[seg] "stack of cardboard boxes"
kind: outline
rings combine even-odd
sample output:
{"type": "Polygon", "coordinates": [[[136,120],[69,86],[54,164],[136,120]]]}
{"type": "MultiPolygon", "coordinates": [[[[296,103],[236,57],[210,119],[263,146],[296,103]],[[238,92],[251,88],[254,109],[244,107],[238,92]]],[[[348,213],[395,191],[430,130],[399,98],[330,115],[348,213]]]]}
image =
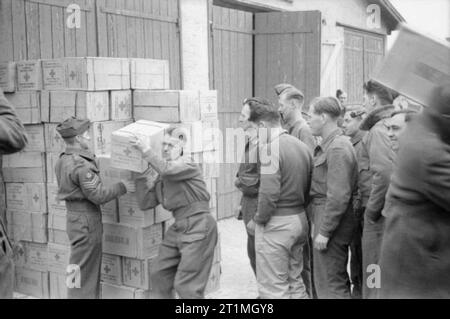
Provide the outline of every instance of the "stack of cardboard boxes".
{"type": "MultiPolygon", "coordinates": [[[[6,193],[8,230],[11,238],[19,244],[16,265],[16,291],[41,298],[66,298],[66,270],[69,258],[69,243],[66,231],[66,203],[56,200],[57,188],[54,166],[65,145],[56,130],[56,124],[71,116],[86,117],[93,122],[90,129],[92,148],[98,157],[103,183],[110,183],[131,178],[131,170],[114,168],[111,164],[112,133],[130,124],[134,118],[169,123],[178,123],[186,128],[190,135],[189,153],[202,165],[211,200],[212,214],[216,217],[215,185],[218,172],[216,161],[218,141],[214,131],[217,126],[217,96],[215,91],[202,92],[170,91],[168,62],[160,60],[105,58],[65,58],[50,60],[0,63],[0,85],[26,127],[30,143],[23,152],[3,157],[3,171],[6,193]]],[[[160,206],[153,210],[141,211],[133,194],[127,194],[102,206],[104,226],[104,252],[102,268],[102,297],[107,298],[149,298],[151,287],[148,276],[154,258],[157,254],[164,232],[173,222],[171,215],[160,206]]],[[[216,278],[220,270],[220,264],[216,261],[210,276],[216,278]]],[[[218,283],[209,284],[210,289],[218,287],[218,283]]]]}

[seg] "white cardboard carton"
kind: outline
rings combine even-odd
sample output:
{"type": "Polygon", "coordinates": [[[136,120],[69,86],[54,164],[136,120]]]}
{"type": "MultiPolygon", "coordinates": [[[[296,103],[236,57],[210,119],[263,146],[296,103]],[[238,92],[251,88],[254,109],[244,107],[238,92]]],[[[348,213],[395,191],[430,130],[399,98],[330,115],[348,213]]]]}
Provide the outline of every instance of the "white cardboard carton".
{"type": "Polygon", "coordinates": [[[67,299],[67,283],[66,285],[67,276],[68,275],[64,274],[49,272],[50,294],[50,299],[67,299]]]}
{"type": "Polygon", "coordinates": [[[67,58],[48,60],[42,60],[43,78],[43,85],[45,90],[75,90],[92,91],[119,90],[130,89],[130,77],[129,60],[120,58],[87,57],[85,58],[67,58]]]}
{"type": "MultiPolygon", "coordinates": [[[[57,124],[53,124],[45,123],[44,125],[44,129],[45,141],[46,151],[49,152],[54,153],[58,155],[64,151],[66,146],[64,141],[60,135],[56,130],[57,124]]],[[[52,158],[53,164],[56,164],[56,162],[53,157],[53,160],[52,158]]]]}
{"type": "Polygon", "coordinates": [[[205,91],[207,90],[203,90],[199,91],[199,101],[200,105],[201,119],[202,121],[207,120],[218,120],[218,116],[217,95],[217,91],[215,90],[205,91]]]}
{"type": "Polygon", "coordinates": [[[169,89],[170,84],[169,77],[169,62],[166,60],[144,59],[130,59],[131,74],[131,88],[134,89],[155,90],[156,89],[169,89]]]}
{"type": "Polygon", "coordinates": [[[29,60],[27,61],[22,61],[16,62],[17,73],[17,87],[19,91],[27,91],[25,90],[37,91],[42,89],[42,77],[41,60],[29,60]]]}
{"type": "Polygon", "coordinates": [[[23,124],[41,124],[40,103],[40,92],[18,92],[10,94],[5,94],[5,96],[14,107],[17,115],[23,124]]]}
{"type": "Polygon", "coordinates": [[[450,44],[443,41],[425,36],[405,25],[402,25],[397,38],[392,47],[384,59],[377,67],[372,78],[376,81],[400,93],[425,106],[429,106],[436,88],[443,85],[450,86],[450,44]]]}
{"type": "Polygon", "coordinates": [[[16,89],[16,66],[15,62],[0,62],[0,89],[4,92],[14,92],[16,89]]]}
{"type": "Polygon", "coordinates": [[[38,243],[46,243],[48,239],[47,234],[47,223],[48,217],[47,213],[41,212],[33,212],[8,209],[7,212],[8,233],[9,233],[11,239],[15,241],[30,241],[38,243]]]}
{"type": "Polygon", "coordinates": [[[47,212],[47,208],[46,201],[47,198],[45,185],[40,183],[6,183],[6,200],[8,209],[25,211],[40,212],[47,212]]]}
{"type": "Polygon", "coordinates": [[[113,167],[138,172],[143,172],[147,169],[148,164],[142,157],[139,151],[129,144],[130,141],[135,135],[143,137],[155,152],[161,154],[162,146],[162,142],[164,135],[164,130],[169,126],[165,124],[147,121],[139,121],[114,132],[112,135],[112,147],[111,158],[113,167]]]}
{"type": "Polygon", "coordinates": [[[124,257],[122,258],[123,280],[124,285],[145,290],[152,290],[150,276],[152,266],[154,262],[154,259],[145,259],[143,260],[124,257]]]}
{"type": "Polygon", "coordinates": [[[118,285],[122,285],[122,260],[121,262],[122,257],[103,253],[102,255],[101,278],[102,281],[105,282],[118,285]]]}
{"type": "Polygon", "coordinates": [[[150,292],[139,289],[124,286],[120,286],[104,282],[101,282],[101,289],[102,299],[149,299],[150,292]]]}
{"type": "Polygon", "coordinates": [[[95,155],[111,155],[112,137],[112,133],[128,125],[131,121],[105,121],[103,122],[95,122],[91,123],[90,131],[91,141],[91,149],[95,155]]]}
{"type": "Polygon", "coordinates": [[[28,152],[45,152],[45,146],[44,129],[44,125],[40,124],[31,124],[29,125],[25,125],[25,128],[28,140],[28,144],[27,145],[23,151],[28,152]]]}
{"type": "Polygon", "coordinates": [[[110,113],[111,120],[129,120],[133,118],[132,109],[132,95],[131,90],[124,90],[120,91],[110,91],[111,108],[110,113]]]}
{"type": "Polygon", "coordinates": [[[48,259],[47,244],[21,241],[21,242],[17,244],[17,254],[15,254],[14,259],[15,263],[17,267],[23,267],[40,271],[47,271],[48,265],[49,264],[48,259]]]}
{"type": "Polygon", "coordinates": [[[154,209],[142,210],[139,207],[136,195],[132,193],[128,193],[118,198],[119,216],[120,223],[126,224],[138,227],[144,227],[152,225],[155,223],[155,218],[154,209]]]}
{"type": "Polygon", "coordinates": [[[26,295],[33,296],[38,298],[47,299],[49,298],[49,276],[47,271],[43,271],[33,270],[25,268],[19,267],[15,267],[15,291],[26,295]]]}
{"type": "Polygon", "coordinates": [[[53,243],[48,243],[48,259],[49,263],[48,267],[48,271],[61,274],[67,274],[67,266],[69,265],[70,251],[70,246],[66,245],[62,245],[53,243]]]}
{"type": "Polygon", "coordinates": [[[46,171],[45,154],[36,152],[20,152],[10,155],[3,155],[3,180],[6,182],[39,183],[46,183],[46,171]]]}

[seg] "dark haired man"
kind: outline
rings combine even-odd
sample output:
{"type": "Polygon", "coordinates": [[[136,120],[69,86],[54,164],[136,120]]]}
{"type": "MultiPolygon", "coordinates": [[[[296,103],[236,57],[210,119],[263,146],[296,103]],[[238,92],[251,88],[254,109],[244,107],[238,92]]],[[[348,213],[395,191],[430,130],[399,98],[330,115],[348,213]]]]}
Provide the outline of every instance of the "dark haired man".
{"type": "Polygon", "coordinates": [[[399,143],[398,143],[400,135],[403,133],[406,128],[408,122],[409,122],[417,115],[417,111],[410,109],[406,109],[393,112],[390,118],[386,120],[387,124],[388,134],[392,144],[392,148],[397,154],[399,147],[399,143]]]}
{"type": "Polygon", "coordinates": [[[257,212],[253,219],[247,225],[249,232],[255,231],[256,253],[256,270],[259,294],[261,298],[284,298],[289,299],[308,298],[301,274],[303,266],[303,247],[307,240],[308,232],[308,225],[305,210],[305,204],[309,191],[312,168],[312,155],[305,144],[289,134],[281,128],[279,112],[271,105],[266,103],[260,107],[255,109],[250,113],[249,120],[255,123],[258,127],[259,154],[261,165],[257,212]]]}
{"type": "Polygon", "coordinates": [[[379,287],[375,282],[368,282],[373,265],[378,265],[379,255],[382,238],[384,223],[384,218],[381,213],[383,209],[387,190],[389,186],[394,158],[394,153],[392,149],[385,122],[391,115],[394,110],[393,102],[392,91],[377,82],[371,81],[364,84],[364,95],[365,107],[368,114],[361,124],[360,129],[368,132],[362,141],[362,148],[360,165],[367,165],[361,169],[368,169],[372,177],[362,189],[362,202],[366,204],[364,215],[364,223],[362,244],[363,258],[363,298],[375,298],[379,287]]]}
{"type": "Polygon", "coordinates": [[[355,151],[350,141],[343,134],[337,123],[341,115],[341,109],[340,102],[334,97],[316,98],[311,105],[311,130],[314,135],[322,137],[322,143],[316,147],[314,158],[314,167],[311,190],[311,209],[313,218],[314,258],[313,266],[314,282],[318,298],[324,299],[331,298],[351,298],[350,283],[347,271],[347,264],[350,244],[354,235],[355,227],[357,222],[353,212],[353,198],[356,194],[358,170],[355,151]]]}
{"type": "Polygon", "coordinates": [[[60,156],[55,167],[58,186],[58,200],[65,201],[67,210],[67,231],[71,246],[70,259],[70,264],[79,267],[80,281],[80,286],[68,287],[68,299],[98,299],[100,295],[100,276],[102,253],[102,216],[100,206],[128,192],[134,192],[135,188],[133,181],[124,181],[108,186],[102,183],[95,158],[90,149],[90,138],[88,130],[91,122],[86,119],[69,118],[58,125],[56,129],[66,143],[66,150],[60,156]]]}

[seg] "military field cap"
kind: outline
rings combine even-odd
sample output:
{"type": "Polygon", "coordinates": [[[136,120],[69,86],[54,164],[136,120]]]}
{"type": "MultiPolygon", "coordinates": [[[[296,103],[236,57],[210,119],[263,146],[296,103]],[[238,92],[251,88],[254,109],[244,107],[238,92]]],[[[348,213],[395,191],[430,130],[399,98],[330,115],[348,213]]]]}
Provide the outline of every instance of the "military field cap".
{"type": "Polygon", "coordinates": [[[91,122],[87,119],[78,119],[74,117],[72,117],[67,119],[58,125],[56,129],[61,136],[61,137],[66,138],[74,137],[82,134],[89,129],[90,123],[91,122]]]}
{"type": "Polygon", "coordinates": [[[280,96],[283,92],[287,90],[287,89],[294,88],[291,84],[289,84],[281,83],[283,84],[279,84],[274,87],[275,93],[276,91],[277,96],[280,96]]]}

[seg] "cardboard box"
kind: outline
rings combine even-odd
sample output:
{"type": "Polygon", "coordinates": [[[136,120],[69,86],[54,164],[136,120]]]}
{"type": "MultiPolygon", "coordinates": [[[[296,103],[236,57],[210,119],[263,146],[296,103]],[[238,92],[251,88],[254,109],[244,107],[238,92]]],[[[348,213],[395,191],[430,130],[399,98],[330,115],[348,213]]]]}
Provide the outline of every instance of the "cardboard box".
{"type": "Polygon", "coordinates": [[[67,299],[67,290],[68,288],[66,283],[67,277],[67,275],[58,273],[49,272],[49,279],[50,289],[49,291],[50,295],[50,299],[67,299]]]}
{"type": "Polygon", "coordinates": [[[426,36],[405,25],[401,25],[398,36],[390,50],[383,60],[377,67],[372,77],[372,79],[394,90],[423,105],[430,106],[434,94],[434,90],[440,86],[450,86],[450,45],[444,41],[426,36]]]}
{"type": "Polygon", "coordinates": [[[17,253],[14,257],[14,262],[17,267],[24,267],[30,269],[41,271],[47,271],[49,264],[47,249],[47,244],[38,243],[22,241],[19,243],[17,243],[17,253]]]}
{"type": "Polygon", "coordinates": [[[100,177],[103,182],[108,183],[114,183],[119,182],[122,180],[132,180],[132,172],[127,170],[119,169],[112,166],[111,156],[105,155],[101,155],[97,157],[98,166],[100,173],[100,177]]]}
{"type": "Polygon", "coordinates": [[[200,107],[198,91],[189,91],[185,90],[181,91],[169,90],[162,91],[158,90],[137,90],[133,92],[134,115],[136,120],[145,119],[160,122],[172,122],[176,123],[181,122],[194,122],[200,120],[200,107]]]}
{"type": "Polygon", "coordinates": [[[49,299],[49,275],[47,271],[43,271],[33,270],[25,268],[19,267],[15,267],[15,291],[23,294],[39,298],[45,299],[49,299]]]}
{"type": "Polygon", "coordinates": [[[134,89],[152,90],[159,89],[169,89],[170,85],[169,74],[169,61],[165,60],[147,59],[130,59],[130,64],[131,88],[134,89]]]}
{"type": "Polygon", "coordinates": [[[47,225],[48,217],[47,213],[39,212],[33,212],[8,209],[7,212],[7,216],[8,232],[11,240],[18,241],[30,241],[38,243],[47,243],[48,239],[47,234],[47,225]]]}
{"type": "Polygon", "coordinates": [[[152,290],[151,284],[150,277],[151,270],[154,263],[154,259],[145,259],[143,260],[124,257],[122,258],[123,280],[124,285],[145,290],[152,290]]]}
{"type": "Polygon", "coordinates": [[[48,216],[48,228],[51,229],[60,230],[65,232],[66,230],[66,225],[67,215],[64,213],[50,213],[48,216]]]}
{"type": "Polygon", "coordinates": [[[157,205],[159,206],[155,207],[155,223],[161,223],[168,220],[172,218],[173,216],[171,212],[163,208],[162,205],[157,205]]]}
{"type": "Polygon", "coordinates": [[[41,123],[40,104],[40,92],[17,92],[15,93],[5,94],[5,96],[8,100],[14,107],[17,115],[23,124],[37,124],[41,123]]]}
{"type": "Polygon", "coordinates": [[[120,286],[104,282],[101,282],[101,298],[104,299],[149,299],[149,292],[141,289],[132,288],[130,287],[120,286]]]}
{"type": "Polygon", "coordinates": [[[73,90],[94,91],[130,89],[130,72],[128,59],[114,58],[98,58],[94,57],[78,58],[65,58],[42,61],[43,77],[43,85],[45,90],[73,90]]]}
{"type": "Polygon", "coordinates": [[[46,180],[48,184],[52,184],[56,186],[57,182],[56,174],[55,170],[56,164],[60,156],[60,153],[56,153],[48,152],[46,154],[46,170],[47,176],[46,180]]]}
{"type": "Polygon", "coordinates": [[[159,246],[162,241],[162,224],[156,224],[146,227],[134,227],[129,225],[112,223],[104,223],[103,236],[103,252],[110,254],[133,258],[142,259],[154,257],[158,254],[159,246]]]}
{"type": "Polygon", "coordinates": [[[225,139],[226,137],[226,132],[221,132],[219,128],[219,124],[218,120],[206,120],[202,121],[203,125],[203,151],[220,150],[221,144],[223,138],[225,133],[225,139]]]}
{"type": "Polygon", "coordinates": [[[154,209],[142,210],[140,208],[135,194],[131,193],[128,193],[118,198],[119,216],[120,223],[127,224],[133,226],[140,227],[144,227],[152,225],[155,223],[155,216],[154,209]]]}
{"type": "Polygon", "coordinates": [[[163,137],[164,137],[164,132],[168,125],[160,123],[148,121],[139,121],[114,132],[113,131],[111,145],[111,164],[113,167],[137,172],[143,172],[147,169],[148,164],[142,157],[140,152],[129,144],[130,139],[136,136],[142,136],[155,152],[161,154],[163,137]]]}
{"type": "Polygon", "coordinates": [[[40,124],[31,124],[29,125],[25,125],[25,128],[28,139],[28,143],[24,150],[22,151],[29,152],[45,152],[45,144],[44,129],[44,125],[40,124]]]}
{"type": "Polygon", "coordinates": [[[42,89],[42,77],[41,60],[29,60],[25,61],[16,62],[17,76],[17,89],[20,91],[27,91],[25,90],[37,91],[42,89]]]}
{"type": "Polygon", "coordinates": [[[117,199],[115,199],[105,204],[101,205],[102,217],[102,222],[107,222],[118,223],[119,221],[118,204],[117,199]]]}
{"type": "Polygon", "coordinates": [[[65,215],[66,214],[66,210],[65,201],[62,201],[58,200],[57,196],[58,192],[58,186],[55,184],[46,184],[47,188],[47,204],[48,212],[51,214],[57,213],[65,215]]]}
{"type": "Polygon", "coordinates": [[[103,253],[102,255],[101,278],[102,281],[105,282],[118,285],[122,285],[122,257],[103,253]]]}
{"type": "Polygon", "coordinates": [[[131,90],[124,90],[122,91],[111,91],[110,93],[111,107],[110,112],[111,120],[129,120],[133,118],[132,109],[132,95],[131,90]]]}
{"type": "Polygon", "coordinates": [[[57,244],[53,243],[48,243],[48,260],[49,262],[48,267],[48,271],[61,274],[67,274],[67,266],[69,265],[70,251],[71,251],[70,246],[57,244]]]}
{"type": "Polygon", "coordinates": [[[70,241],[68,237],[67,233],[65,230],[51,229],[49,227],[48,232],[48,242],[64,245],[70,245],[70,241]]]}
{"type": "Polygon", "coordinates": [[[0,89],[4,92],[14,92],[16,89],[16,66],[15,62],[0,62],[0,89]]]}
{"type": "Polygon", "coordinates": [[[27,183],[46,183],[46,170],[45,155],[44,153],[30,152],[21,152],[10,155],[4,155],[2,164],[3,168],[3,180],[6,182],[16,183],[14,182],[27,183]]]}
{"type": "MultiPolygon", "coordinates": [[[[66,146],[64,141],[60,135],[56,130],[57,124],[53,124],[45,123],[44,126],[44,131],[45,141],[46,151],[49,152],[57,154],[57,156],[65,150],[66,146]]],[[[52,159],[53,163],[51,164],[56,164],[53,157],[52,159]]]]}
{"type": "Polygon", "coordinates": [[[75,116],[78,118],[86,118],[92,121],[105,121],[109,120],[109,93],[105,91],[101,92],[57,91],[41,91],[41,118],[43,122],[54,123],[59,123],[70,117],[75,116]]]}
{"type": "Polygon", "coordinates": [[[91,145],[91,149],[95,155],[110,155],[111,153],[112,133],[128,125],[131,121],[105,121],[103,122],[93,122],[90,127],[91,145]]]}
{"type": "Polygon", "coordinates": [[[6,183],[6,197],[7,205],[8,209],[24,211],[41,212],[47,212],[46,199],[47,198],[45,185],[41,183],[6,183]]]}
{"type": "Polygon", "coordinates": [[[217,95],[217,91],[215,90],[203,90],[199,91],[199,101],[200,105],[201,119],[202,121],[209,120],[218,120],[218,114],[217,95]]]}

